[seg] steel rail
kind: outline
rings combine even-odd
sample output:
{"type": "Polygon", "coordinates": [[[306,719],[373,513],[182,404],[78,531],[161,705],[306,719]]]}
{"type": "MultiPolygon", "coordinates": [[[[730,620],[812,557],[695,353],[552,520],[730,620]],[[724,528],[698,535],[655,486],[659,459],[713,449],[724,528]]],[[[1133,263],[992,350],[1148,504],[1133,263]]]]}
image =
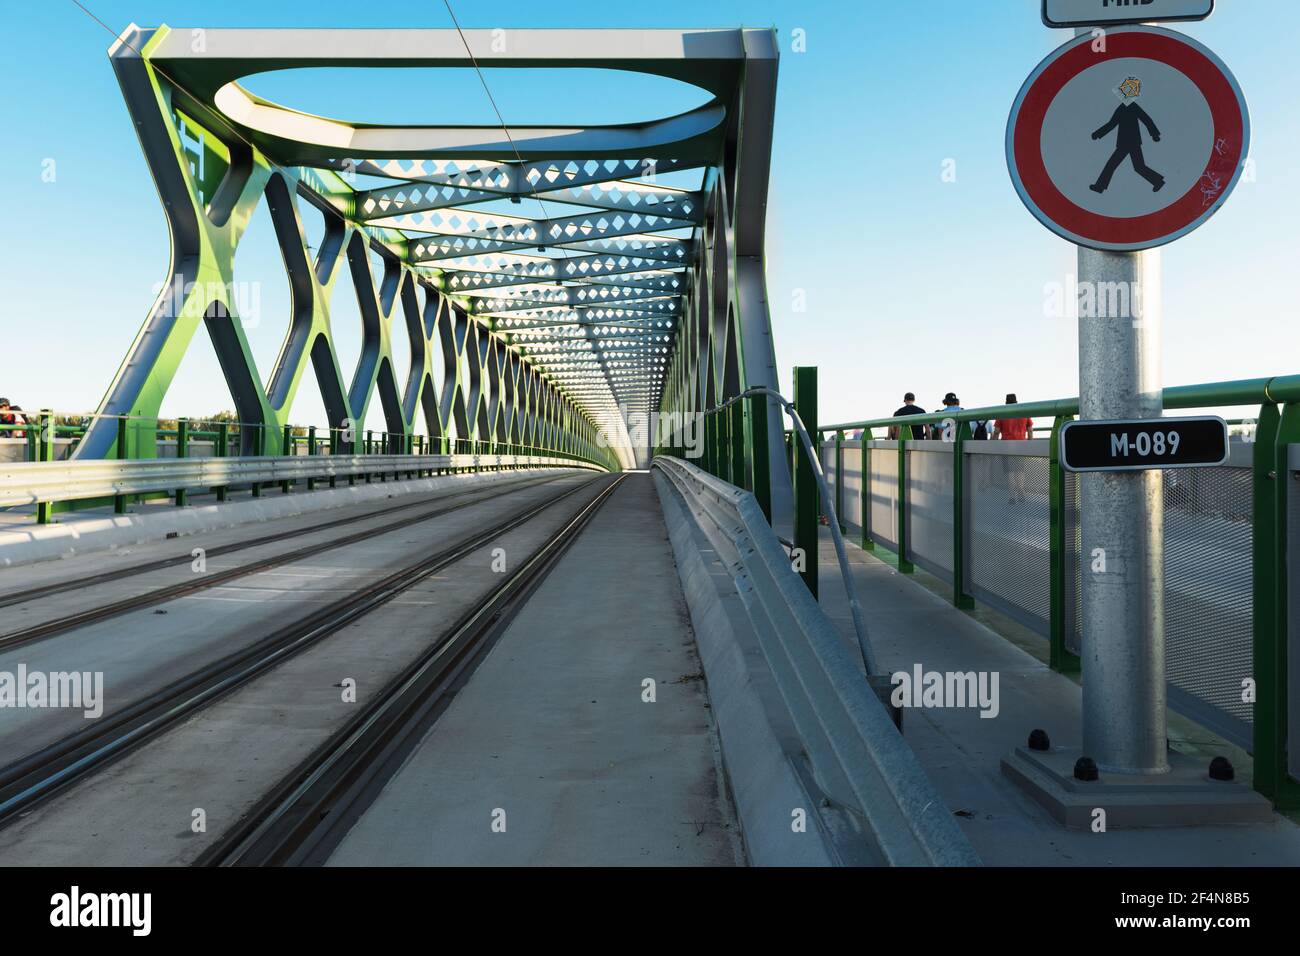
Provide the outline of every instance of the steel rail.
{"type": "MultiPolygon", "coordinates": [[[[316,544],[308,545],[232,568],[205,574],[194,580],[164,586],[130,597],[0,635],[0,652],[66,633],[77,628],[100,623],[125,614],[219,586],[250,575],[316,556],[452,513],[512,491],[517,491],[558,480],[560,475],[511,486],[507,490],[496,489],[466,496],[461,500],[378,526],[316,544]]],[[[371,519],[383,514],[369,514],[371,519]]]]}
{"type": "Polygon", "coordinates": [[[250,811],[243,820],[200,855],[195,865],[221,866],[312,865],[323,863],[354,820],[359,817],[401,765],[448,702],[456,686],[545,579],[625,476],[619,475],[548,540],[532,557],[464,615],[381,693],[375,702],[329,739],[250,811]]]}
{"type": "Polygon", "coordinates": [[[589,486],[590,482],[584,482],[538,504],[527,506],[506,518],[276,630],[252,644],[208,665],[99,721],[93,727],[70,735],[0,769],[0,828],[78,780],[102,768],[201,709],[379,607],[405,591],[589,486]]]}

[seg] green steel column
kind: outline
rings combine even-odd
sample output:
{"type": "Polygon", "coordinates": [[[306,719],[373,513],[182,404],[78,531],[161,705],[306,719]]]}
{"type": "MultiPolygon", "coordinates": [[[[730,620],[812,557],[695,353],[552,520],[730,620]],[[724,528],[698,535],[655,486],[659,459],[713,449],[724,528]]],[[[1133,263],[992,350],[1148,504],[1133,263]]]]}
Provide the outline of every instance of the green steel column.
{"type": "MultiPolygon", "coordinates": [[[[315,457],[317,453],[316,425],[308,426],[307,443],[307,455],[310,459],[315,457]]],[[[308,477],[306,481],[306,487],[308,491],[315,490],[317,480],[313,477],[308,477]]],[[[314,461],[309,463],[314,466],[314,461]]]]}
{"type": "Polygon", "coordinates": [[[898,465],[898,480],[896,514],[896,523],[898,570],[902,573],[909,574],[914,572],[914,565],[905,557],[907,549],[907,494],[906,435],[909,430],[908,426],[900,426],[897,445],[898,465]]]}
{"type": "Polygon", "coordinates": [[[874,551],[875,543],[870,534],[871,478],[871,450],[868,446],[870,441],[870,429],[864,428],[862,432],[861,443],[861,477],[859,494],[860,506],[860,525],[861,529],[860,546],[867,551],[874,551]]]}
{"type": "MultiPolygon", "coordinates": [[[[264,456],[265,446],[265,426],[262,422],[252,426],[255,428],[254,437],[254,452],[255,456],[260,457],[264,456]]],[[[252,497],[256,498],[261,496],[261,483],[255,480],[252,484],[252,497]]],[[[241,424],[241,433],[245,426],[241,424]]],[[[241,449],[243,444],[241,435],[241,449]]]]}
{"type": "Polygon", "coordinates": [[[964,610],[974,608],[974,599],[965,592],[965,503],[964,484],[965,470],[964,441],[972,436],[969,422],[960,422],[953,434],[953,605],[964,610]]]}
{"type": "MultiPolygon", "coordinates": [[[[294,454],[294,427],[291,425],[285,425],[285,432],[281,446],[286,458],[294,454]]],[[[290,487],[293,483],[288,478],[279,483],[279,490],[284,494],[289,494],[290,487]]]]}
{"type": "Polygon", "coordinates": [[[843,509],[843,430],[837,430],[835,434],[835,479],[836,483],[835,490],[835,507],[836,519],[842,534],[847,530],[842,519],[843,509]]]}
{"type": "Polygon", "coordinates": [[[741,401],[737,401],[729,408],[730,425],[729,429],[730,435],[729,447],[730,451],[730,467],[733,483],[740,487],[744,487],[752,491],[748,486],[745,456],[745,441],[744,405],[741,401]]]}
{"type": "MultiPolygon", "coordinates": [[[[339,430],[331,426],[329,429],[329,454],[332,458],[338,454],[339,438],[340,440],[339,430]]],[[[331,474],[328,480],[330,488],[336,488],[337,480],[333,472],[336,463],[331,460],[330,464],[331,474]]]]}
{"type": "MultiPolygon", "coordinates": [[[[178,460],[188,458],[189,420],[181,417],[177,422],[176,455],[178,460]]],[[[180,507],[186,506],[186,489],[182,487],[175,490],[175,506],[180,507]]]]}
{"type": "MultiPolygon", "coordinates": [[[[228,456],[228,432],[229,426],[227,422],[222,421],[214,424],[217,430],[215,453],[216,457],[224,459],[228,456]]],[[[228,496],[228,487],[224,485],[216,488],[216,501],[225,502],[228,496]]]]}
{"type": "MultiPolygon", "coordinates": [[[[38,432],[36,438],[36,460],[43,462],[52,462],[54,458],[55,415],[50,409],[42,409],[38,416],[38,432]]],[[[50,524],[53,512],[53,501],[39,501],[36,508],[38,524],[50,524]]]]}
{"type": "Polygon", "coordinates": [[[771,493],[771,478],[769,470],[768,443],[768,400],[766,395],[751,395],[748,400],[750,409],[750,450],[752,474],[752,491],[769,524],[772,520],[771,493]]]}
{"type": "Polygon", "coordinates": [[[1255,436],[1253,479],[1254,521],[1253,558],[1254,580],[1253,603],[1254,627],[1253,655],[1256,695],[1253,726],[1254,788],[1283,810],[1300,809],[1300,785],[1289,775],[1287,763],[1288,737],[1288,676],[1287,631],[1288,607],[1287,538],[1288,444],[1300,443],[1300,406],[1290,404],[1280,413],[1275,403],[1262,406],[1255,436]]]}
{"type": "Polygon", "coordinates": [[[713,425],[712,438],[712,453],[713,475],[727,481],[725,446],[726,438],[725,433],[726,421],[724,413],[717,412],[710,417],[713,425]]]}
{"type": "Polygon", "coordinates": [[[730,419],[729,410],[724,409],[718,412],[717,416],[718,464],[719,477],[728,482],[735,483],[731,470],[730,446],[731,440],[730,419]]]}
{"type": "Polygon", "coordinates": [[[1063,425],[1072,420],[1073,416],[1059,416],[1054,419],[1049,441],[1049,581],[1050,588],[1049,641],[1049,666],[1054,670],[1064,673],[1076,674],[1081,672],[1081,660],[1066,648],[1066,616],[1065,612],[1066,584],[1066,556],[1073,543],[1067,540],[1066,500],[1066,475],[1059,458],[1059,434],[1063,425]]]}
{"type": "MultiPolygon", "coordinates": [[[[118,416],[117,426],[116,456],[118,460],[127,460],[128,433],[128,423],[126,415],[118,416]]],[[[127,511],[127,495],[117,493],[114,497],[114,513],[124,515],[127,511]]]]}
{"type": "MultiPolygon", "coordinates": [[[[805,564],[802,576],[814,598],[818,598],[819,536],[819,494],[813,464],[801,441],[796,441],[794,453],[793,488],[794,505],[793,542],[796,549],[803,552],[805,564]]],[[[817,367],[795,367],[793,371],[794,383],[794,406],[810,437],[817,435],[817,367]]]]}
{"type": "Polygon", "coordinates": [[[716,455],[716,441],[715,437],[717,424],[716,414],[705,414],[704,421],[704,452],[703,467],[711,475],[717,476],[716,455]]]}

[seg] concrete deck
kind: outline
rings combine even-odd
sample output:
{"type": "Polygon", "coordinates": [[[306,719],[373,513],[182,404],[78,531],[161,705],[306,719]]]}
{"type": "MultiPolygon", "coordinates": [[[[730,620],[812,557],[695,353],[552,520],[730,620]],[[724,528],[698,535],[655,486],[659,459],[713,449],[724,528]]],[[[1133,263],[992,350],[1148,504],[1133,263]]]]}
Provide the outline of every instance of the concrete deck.
{"type": "MultiPolygon", "coordinates": [[[[551,497],[566,485],[579,491],[525,525],[508,532],[206,708],[0,830],[0,865],[170,865],[190,863],[222,832],[400,673],[451,622],[477,603],[500,579],[492,570],[492,549],[501,546],[512,560],[524,560],[596,493],[604,482],[586,474],[561,476],[555,484],[523,489],[394,533],[171,602],[162,617],[146,610],[12,651],[0,661],[0,670],[21,658],[33,669],[104,669],[106,712],[243,644],[390,569],[472,534],[486,524],[551,497]],[[346,677],[356,681],[356,701],[345,699],[339,687],[346,677]],[[195,832],[194,813],[202,810],[207,830],[195,832]]],[[[4,712],[0,751],[6,761],[29,751],[35,744],[85,724],[80,712],[44,709],[4,712]],[[8,732],[8,722],[22,715],[21,731],[8,732]]],[[[61,569],[59,562],[43,565],[47,573],[61,569]]]]}
{"type": "Polygon", "coordinates": [[[648,474],[630,474],[534,594],[410,758],[335,851],[330,865],[732,865],[744,862],[739,832],[724,786],[717,741],[694,639],[654,486],[648,474]],[[645,680],[654,680],[655,702],[643,701],[645,680]],[[504,832],[492,825],[504,817],[504,832]]]}
{"type": "MultiPolygon", "coordinates": [[[[1280,814],[1260,825],[1111,829],[1104,833],[1064,829],[1001,773],[1000,761],[1037,726],[1047,730],[1054,746],[1080,746],[1081,688],[1074,680],[1051,671],[1041,659],[984,623],[991,615],[962,612],[922,582],[925,574],[903,575],[890,565],[846,541],[855,583],[882,672],[910,671],[919,662],[926,671],[987,671],[999,673],[1000,711],[995,719],[981,718],[977,709],[907,709],[903,717],[904,735],[983,860],[990,865],[1192,866],[1209,865],[1300,865],[1300,827],[1280,814]]],[[[852,641],[852,622],[828,530],[822,532],[820,602],[847,641],[852,641]]],[[[1203,732],[1194,735],[1198,757],[1208,761],[1210,753],[1233,754],[1230,745],[1216,746],[1213,735],[1203,732]]]]}

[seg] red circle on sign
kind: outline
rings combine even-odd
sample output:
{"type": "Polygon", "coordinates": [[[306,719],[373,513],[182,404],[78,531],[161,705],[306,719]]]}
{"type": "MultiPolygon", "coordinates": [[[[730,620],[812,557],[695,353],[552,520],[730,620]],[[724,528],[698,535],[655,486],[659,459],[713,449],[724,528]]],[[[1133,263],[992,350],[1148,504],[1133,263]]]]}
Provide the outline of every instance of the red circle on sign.
{"type": "Polygon", "coordinates": [[[1092,50],[1093,38],[1086,37],[1050,62],[1023,92],[1013,117],[1012,158],[1023,193],[1035,214],[1087,244],[1089,240],[1111,247],[1139,248],[1159,244],[1183,234],[1215,209],[1235,183],[1245,148],[1246,120],[1239,92],[1221,66],[1179,35],[1147,27],[1107,32],[1105,53],[1092,50]],[[1158,211],[1136,217],[1114,217],[1091,212],[1067,198],[1050,178],[1041,154],[1041,131],[1049,107],[1067,83],[1087,69],[1107,61],[1127,57],[1157,60],[1184,74],[1204,96],[1214,122],[1214,137],[1201,178],[1182,196],[1158,211]]]}

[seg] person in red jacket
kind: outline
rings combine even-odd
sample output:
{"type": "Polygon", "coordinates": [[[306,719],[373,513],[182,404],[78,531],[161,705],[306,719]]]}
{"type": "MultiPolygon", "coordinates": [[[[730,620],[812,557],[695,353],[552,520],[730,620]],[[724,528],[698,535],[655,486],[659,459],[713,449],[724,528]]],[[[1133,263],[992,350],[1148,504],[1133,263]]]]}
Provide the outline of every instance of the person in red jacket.
{"type": "MultiPolygon", "coordinates": [[[[1032,418],[1008,418],[996,420],[994,438],[1004,440],[1026,440],[1032,437],[1032,418]]],[[[1025,502],[1027,498],[1026,487],[1026,475],[1023,470],[1015,469],[1008,474],[1008,488],[1010,495],[1008,503],[1013,505],[1025,502]]],[[[1007,393],[1005,404],[1012,405],[1017,404],[1017,396],[1013,393],[1007,393]]]]}
{"type": "MultiPolygon", "coordinates": [[[[995,426],[995,438],[1006,440],[1026,440],[1030,438],[1032,433],[1032,419],[1026,418],[998,419],[995,426]]],[[[1017,396],[1013,393],[1007,393],[1005,404],[1012,405],[1017,404],[1017,396]]]]}

